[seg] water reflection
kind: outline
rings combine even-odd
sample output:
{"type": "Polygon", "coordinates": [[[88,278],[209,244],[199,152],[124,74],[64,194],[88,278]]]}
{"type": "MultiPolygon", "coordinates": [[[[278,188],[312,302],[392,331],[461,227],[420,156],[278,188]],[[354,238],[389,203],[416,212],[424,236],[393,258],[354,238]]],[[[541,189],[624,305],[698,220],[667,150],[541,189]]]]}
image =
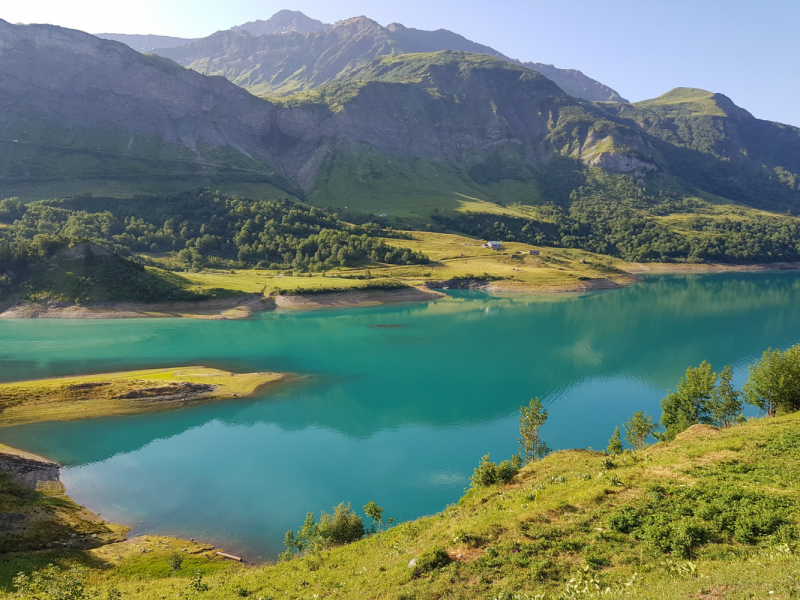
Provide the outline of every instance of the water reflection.
{"type": "Polygon", "coordinates": [[[0,440],[56,458],[72,466],[64,474],[71,495],[110,518],[137,526],[136,531],[162,531],[226,541],[249,555],[271,556],[279,551],[283,531],[300,523],[306,510],[327,509],[344,499],[358,506],[373,498],[387,508],[387,514],[403,519],[433,512],[459,497],[478,458],[488,451],[501,458],[515,451],[517,407],[535,395],[544,399],[552,415],[544,433],[551,447],[604,447],[612,430],[635,410],[645,409],[659,416],[658,401],[688,367],[707,359],[717,368],[733,363],[741,380],[744,366],[769,346],[787,346],[800,340],[800,277],[796,272],[653,278],[632,288],[580,296],[568,295],[492,298],[480,293],[454,291],[449,298],[434,303],[305,313],[273,312],[249,321],[140,320],[128,321],[0,321],[0,381],[137,368],[200,364],[240,370],[277,370],[309,375],[298,383],[273,390],[263,398],[205,405],[175,412],[67,423],[47,423],[1,430],[0,440]]]}

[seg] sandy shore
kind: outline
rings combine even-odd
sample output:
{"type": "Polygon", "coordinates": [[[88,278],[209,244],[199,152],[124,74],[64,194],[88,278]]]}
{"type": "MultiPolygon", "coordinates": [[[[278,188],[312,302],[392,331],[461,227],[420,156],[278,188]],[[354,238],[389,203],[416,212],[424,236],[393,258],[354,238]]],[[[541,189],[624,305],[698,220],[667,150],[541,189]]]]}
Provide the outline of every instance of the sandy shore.
{"type": "Polygon", "coordinates": [[[275,296],[274,301],[279,308],[298,309],[308,309],[365,306],[394,303],[431,301],[444,297],[443,293],[432,290],[421,289],[413,287],[390,290],[356,290],[316,294],[275,296]]]}
{"type": "Polygon", "coordinates": [[[0,318],[20,319],[25,318],[89,319],[134,318],[171,318],[180,317],[217,320],[222,319],[239,319],[248,317],[255,313],[275,309],[275,302],[258,294],[253,294],[249,296],[196,302],[157,303],[153,304],[135,303],[94,303],[83,305],[60,303],[46,303],[26,302],[13,305],[0,312],[0,318]]]}

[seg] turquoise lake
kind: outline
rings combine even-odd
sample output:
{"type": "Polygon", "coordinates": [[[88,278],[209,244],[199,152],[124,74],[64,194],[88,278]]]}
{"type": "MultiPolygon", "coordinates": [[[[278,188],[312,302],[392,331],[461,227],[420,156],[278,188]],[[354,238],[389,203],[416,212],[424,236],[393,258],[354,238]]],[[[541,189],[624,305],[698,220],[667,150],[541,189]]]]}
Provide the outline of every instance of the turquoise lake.
{"type": "Polygon", "coordinates": [[[746,378],[746,367],[769,346],[785,348],[800,341],[800,275],[797,271],[654,277],[626,289],[583,295],[493,297],[477,292],[454,292],[440,302],[306,312],[271,312],[246,321],[211,321],[170,319],[81,321],[57,320],[0,321],[0,381],[169,366],[204,365],[240,371],[269,370],[309,375],[304,380],[268,391],[263,397],[208,404],[177,411],[131,417],[30,425],[0,430],[0,442],[49,456],[65,465],[61,475],[71,497],[109,520],[133,526],[133,534],[155,532],[207,540],[252,559],[273,558],[281,551],[284,531],[300,526],[307,511],[329,510],[343,500],[359,508],[372,498],[398,521],[434,513],[459,500],[482,454],[501,461],[517,451],[518,406],[539,395],[551,411],[543,434],[551,448],[605,447],[614,429],[638,409],[660,417],[660,400],[688,368],[708,359],[717,370],[733,364],[738,385],[746,378]]]}

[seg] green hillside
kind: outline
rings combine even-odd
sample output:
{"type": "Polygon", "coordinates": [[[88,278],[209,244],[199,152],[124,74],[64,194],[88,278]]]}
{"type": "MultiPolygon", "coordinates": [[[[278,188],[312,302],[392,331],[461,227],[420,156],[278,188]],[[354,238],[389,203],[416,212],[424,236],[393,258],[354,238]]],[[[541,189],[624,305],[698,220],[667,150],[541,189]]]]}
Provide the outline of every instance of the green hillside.
{"type": "Polygon", "coordinates": [[[233,292],[218,290],[203,293],[193,291],[191,282],[176,274],[145,266],[139,262],[130,260],[90,242],[74,241],[70,242],[40,236],[30,242],[0,242],[0,302],[28,301],[65,303],[122,302],[198,301],[221,294],[227,297],[233,292]]]}
{"type": "Polygon", "coordinates": [[[798,595],[800,564],[796,554],[800,513],[798,414],[756,420],[724,430],[698,424],[671,442],[614,457],[590,450],[560,451],[528,466],[509,484],[476,488],[437,515],[405,523],[353,544],[317,552],[275,565],[221,568],[217,563],[189,558],[200,579],[188,569],[169,577],[169,548],[139,539],[135,546],[121,544],[90,552],[66,550],[10,554],[0,563],[0,584],[10,595],[12,574],[53,562],[65,568],[78,561],[89,565],[88,582],[92,590],[118,589],[123,598],[138,599],[183,596],[217,599],[240,597],[305,599],[328,597],[357,598],[534,598],[559,599],[621,597],[657,599],[766,597],[787,600],[798,595]],[[100,552],[109,565],[99,566],[96,552],[100,552]],[[137,548],[154,548],[143,555],[137,548]]]}

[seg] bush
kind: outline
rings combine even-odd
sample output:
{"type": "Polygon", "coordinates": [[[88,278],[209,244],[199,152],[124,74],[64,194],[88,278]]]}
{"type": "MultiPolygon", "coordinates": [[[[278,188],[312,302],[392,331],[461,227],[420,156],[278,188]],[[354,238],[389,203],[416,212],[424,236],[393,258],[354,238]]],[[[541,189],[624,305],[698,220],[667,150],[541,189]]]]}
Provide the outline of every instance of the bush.
{"type": "Polygon", "coordinates": [[[418,577],[425,573],[447,566],[452,560],[447,552],[440,548],[436,548],[423,553],[417,558],[417,562],[412,571],[412,577],[418,577]]]}
{"type": "Polygon", "coordinates": [[[478,467],[474,469],[474,473],[471,479],[472,487],[488,487],[494,485],[509,483],[516,475],[519,471],[522,465],[522,458],[518,455],[514,455],[511,460],[502,461],[499,465],[490,460],[490,454],[488,454],[481,459],[478,467]]]}
{"type": "Polygon", "coordinates": [[[353,511],[350,504],[341,503],[334,508],[333,514],[321,513],[320,521],[316,529],[316,534],[326,547],[342,545],[359,540],[366,534],[362,518],[353,511]]]}
{"type": "Polygon", "coordinates": [[[640,512],[636,508],[629,506],[623,506],[618,509],[607,518],[607,525],[613,530],[622,533],[628,534],[641,525],[642,520],[640,512]]]}
{"type": "Polygon", "coordinates": [[[660,551],[690,558],[695,548],[709,542],[757,544],[767,541],[783,541],[794,538],[795,531],[788,519],[787,508],[793,504],[788,499],[734,488],[723,484],[690,487],[651,485],[640,504],[620,507],[606,519],[608,526],[614,531],[647,541],[660,551]]]}
{"type": "Polygon", "coordinates": [[[352,510],[350,503],[341,503],[334,508],[333,514],[321,513],[319,523],[317,523],[313,513],[307,513],[305,523],[299,530],[296,537],[293,530],[288,531],[285,536],[284,544],[288,549],[278,557],[282,561],[289,561],[292,557],[291,548],[298,551],[309,550],[319,550],[351,543],[362,538],[366,532],[361,517],[352,510]]]}
{"type": "Polygon", "coordinates": [[[86,590],[86,568],[78,566],[74,566],[67,570],[62,570],[51,564],[43,569],[34,572],[30,576],[20,573],[14,578],[13,583],[17,590],[18,597],[34,600],[83,600],[88,598],[86,590]]]}

